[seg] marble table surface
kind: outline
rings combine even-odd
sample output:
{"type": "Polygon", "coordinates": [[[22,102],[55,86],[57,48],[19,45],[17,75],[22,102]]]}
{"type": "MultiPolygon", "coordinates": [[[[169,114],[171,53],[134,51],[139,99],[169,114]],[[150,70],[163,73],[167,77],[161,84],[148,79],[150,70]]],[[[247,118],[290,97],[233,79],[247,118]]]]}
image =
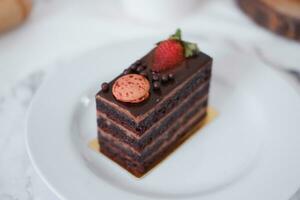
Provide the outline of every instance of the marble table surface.
{"type": "MultiPolygon", "coordinates": [[[[98,0],[89,0],[85,1],[75,0],[35,0],[33,11],[28,21],[21,27],[8,33],[0,35],[0,200],[31,200],[35,199],[56,200],[57,198],[45,185],[33,169],[25,149],[24,136],[27,109],[33,96],[49,71],[55,66],[72,59],[89,50],[105,44],[131,38],[150,36],[156,34],[162,34],[167,35],[179,26],[186,32],[204,37],[206,36],[219,38],[225,41],[230,45],[255,55],[268,66],[280,71],[282,75],[294,88],[300,92],[300,76],[296,77],[295,72],[300,69],[300,44],[274,35],[255,25],[239,11],[233,0],[202,0],[195,11],[180,19],[165,21],[160,21],[155,23],[142,21],[128,16],[122,9],[120,1],[98,0]]],[[[296,195],[293,199],[300,199],[300,195],[296,195]]]]}

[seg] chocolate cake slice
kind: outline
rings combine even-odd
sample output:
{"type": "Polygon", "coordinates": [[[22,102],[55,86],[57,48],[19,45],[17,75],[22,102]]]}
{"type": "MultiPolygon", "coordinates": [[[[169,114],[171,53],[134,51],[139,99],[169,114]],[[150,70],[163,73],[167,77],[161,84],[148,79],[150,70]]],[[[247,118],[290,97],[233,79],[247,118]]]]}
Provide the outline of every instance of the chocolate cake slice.
{"type": "Polygon", "coordinates": [[[209,84],[211,75],[212,58],[202,52],[200,52],[196,44],[181,40],[181,34],[179,30],[168,39],[161,42],[152,50],[142,58],[134,63],[121,74],[109,83],[102,84],[102,89],[96,95],[98,134],[98,139],[100,146],[100,151],[139,178],[148,171],[188,137],[189,131],[205,118],[207,109],[208,101],[209,84]]]}

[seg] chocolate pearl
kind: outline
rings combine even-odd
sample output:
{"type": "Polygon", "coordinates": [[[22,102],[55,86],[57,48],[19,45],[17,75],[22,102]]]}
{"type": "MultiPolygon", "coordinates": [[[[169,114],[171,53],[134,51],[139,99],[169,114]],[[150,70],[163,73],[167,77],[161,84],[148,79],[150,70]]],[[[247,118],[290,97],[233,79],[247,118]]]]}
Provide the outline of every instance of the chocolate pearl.
{"type": "Polygon", "coordinates": [[[101,87],[103,92],[107,92],[109,88],[109,84],[105,82],[103,83],[102,83],[101,87]]]}
{"type": "Polygon", "coordinates": [[[123,71],[123,75],[126,75],[130,73],[130,70],[128,69],[126,69],[123,71]]]}
{"type": "Polygon", "coordinates": [[[168,76],[164,74],[164,76],[163,74],[161,78],[163,83],[166,83],[168,80],[168,76]]]}
{"type": "Polygon", "coordinates": [[[148,76],[146,71],[143,71],[139,74],[147,78],[147,76],[148,76]]]}
{"type": "Polygon", "coordinates": [[[139,73],[143,71],[145,69],[141,66],[140,66],[138,67],[137,67],[136,71],[139,73]]]}
{"type": "Polygon", "coordinates": [[[154,83],[153,81],[153,85],[154,89],[158,90],[159,88],[160,90],[160,83],[157,81],[155,81],[154,83]]]}
{"type": "Polygon", "coordinates": [[[131,65],[130,68],[130,70],[135,71],[137,70],[137,65],[131,65]]]}
{"type": "Polygon", "coordinates": [[[155,74],[152,76],[153,81],[158,81],[159,79],[159,75],[155,74]]]}
{"type": "Polygon", "coordinates": [[[169,75],[168,73],[168,78],[171,80],[175,79],[174,78],[174,76],[171,72],[169,75]]]}

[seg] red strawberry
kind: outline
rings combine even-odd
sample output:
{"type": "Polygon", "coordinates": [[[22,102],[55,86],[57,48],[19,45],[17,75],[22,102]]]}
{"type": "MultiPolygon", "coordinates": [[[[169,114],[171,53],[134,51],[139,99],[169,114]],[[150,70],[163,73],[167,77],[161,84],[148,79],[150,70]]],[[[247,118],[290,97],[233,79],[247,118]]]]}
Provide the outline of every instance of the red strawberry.
{"type": "Polygon", "coordinates": [[[159,43],[158,44],[154,52],[154,58],[152,68],[153,71],[159,72],[168,69],[172,68],[179,64],[185,60],[185,58],[191,57],[198,54],[199,50],[196,44],[194,43],[186,42],[181,40],[181,30],[179,29],[178,28],[175,34],[170,36],[169,39],[163,41],[159,43]]]}
{"type": "Polygon", "coordinates": [[[159,43],[155,50],[154,55],[154,62],[152,68],[153,71],[157,71],[157,72],[165,70],[171,68],[176,65],[182,62],[185,58],[184,53],[184,49],[180,41],[172,39],[169,39],[159,43]]]}

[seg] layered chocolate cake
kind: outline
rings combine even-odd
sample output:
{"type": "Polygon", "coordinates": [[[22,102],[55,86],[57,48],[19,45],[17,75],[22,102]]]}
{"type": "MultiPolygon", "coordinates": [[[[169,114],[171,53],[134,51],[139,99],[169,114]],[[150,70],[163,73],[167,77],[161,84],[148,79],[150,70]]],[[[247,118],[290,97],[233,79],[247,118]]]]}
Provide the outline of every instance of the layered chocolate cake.
{"type": "Polygon", "coordinates": [[[98,139],[100,146],[100,151],[108,157],[113,160],[133,174],[138,177],[142,176],[165,157],[188,137],[188,133],[192,129],[204,119],[206,115],[208,102],[209,85],[211,74],[212,58],[202,52],[200,52],[196,44],[181,40],[181,31],[177,29],[177,32],[169,38],[158,43],[156,47],[143,57],[135,62],[122,73],[109,83],[103,83],[102,88],[96,95],[98,134],[98,139]]]}

